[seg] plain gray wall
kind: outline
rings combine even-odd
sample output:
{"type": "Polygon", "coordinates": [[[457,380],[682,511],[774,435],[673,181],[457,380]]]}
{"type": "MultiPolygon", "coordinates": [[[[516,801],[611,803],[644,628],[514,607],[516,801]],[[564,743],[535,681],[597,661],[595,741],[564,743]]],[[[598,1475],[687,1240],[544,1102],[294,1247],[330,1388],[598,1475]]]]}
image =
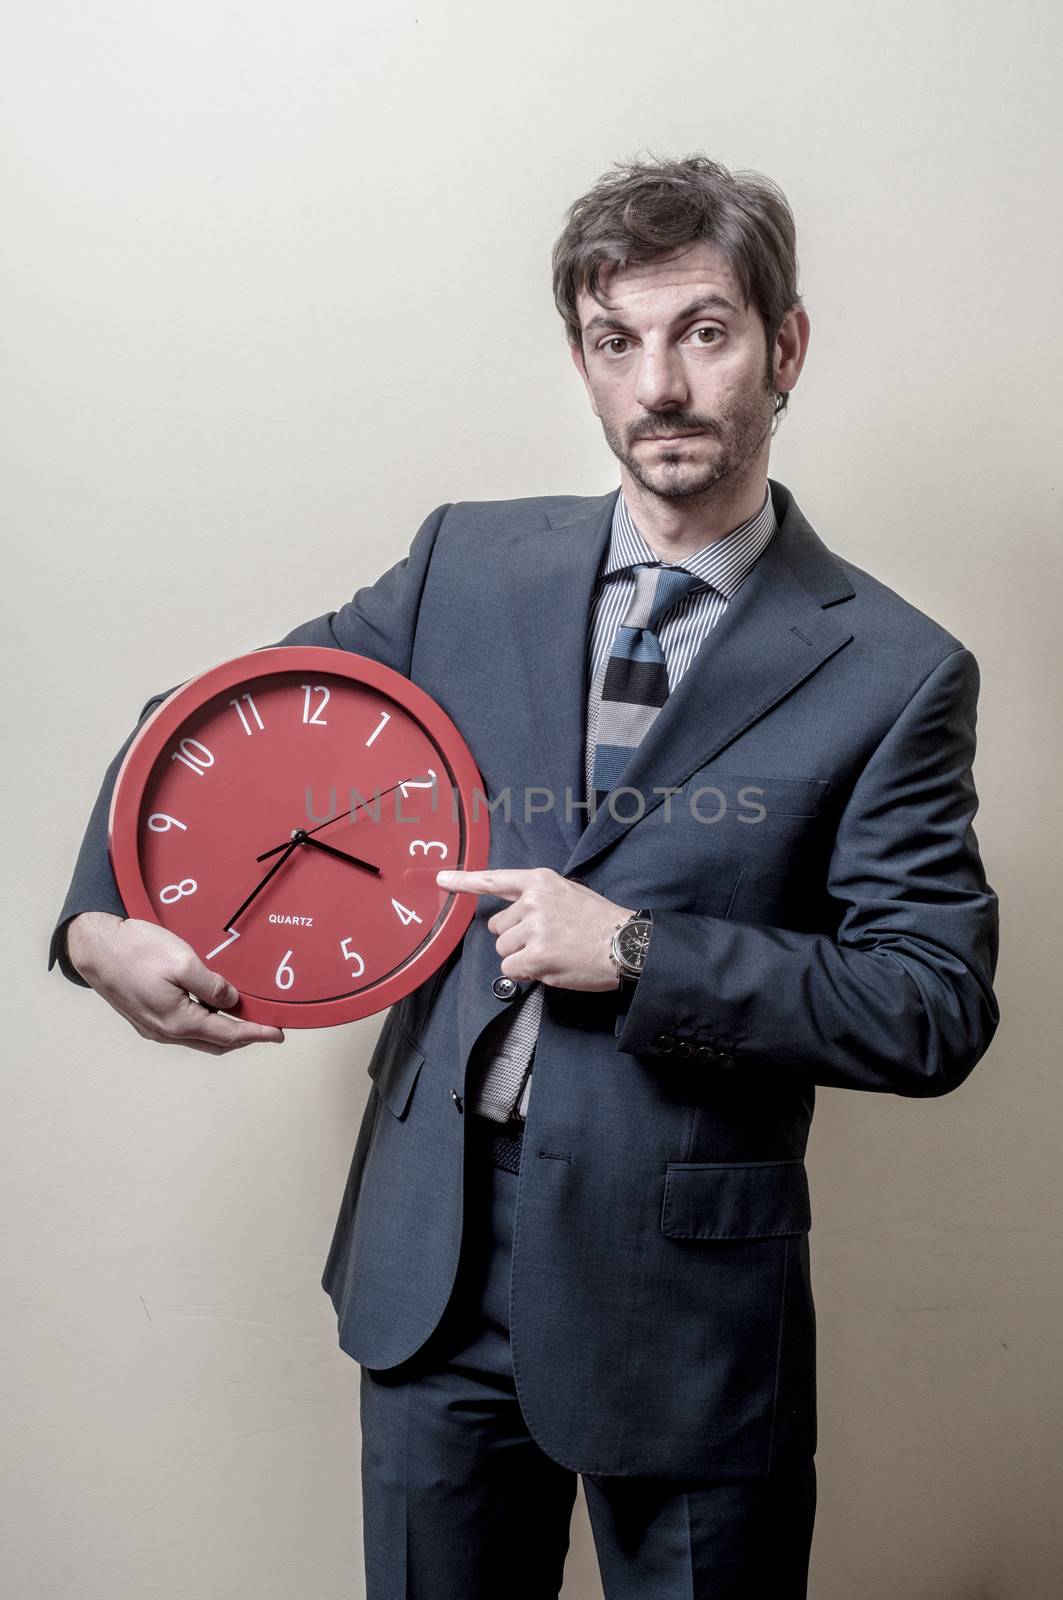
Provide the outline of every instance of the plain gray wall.
{"type": "MultiPolygon", "coordinates": [[[[219,1059],[147,1045],[99,1000],[44,972],[45,944],[103,768],[149,695],[341,603],[403,555],[426,512],[446,500],[608,490],[619,478],[569,359],[549,291],[549,252],[568,204],[618,157],[699,150],[779,180],[794,206],[812,345],[771,463],[826,542],[942,621],[981,662],[978,837],[1003,909],[1002,1026],[987,1060],[957,1094],[931,1103],[822,1091],[810,1157],[820,1338],[820,1501],[811,1590],[817,1600],[1049,1600],[1061,1586],[1059,931],[1059,160],[1059,14],[1056,5],[774,0],[745,9],[693,0],[383,5],[42,0],[9,12],[5,31],[3,293],[5,359],[7,912],[3,1316],[5,1587],[22,1600],[343,1600],[362,1593],[356,1365],[340,1353],[320,1276],[368,1084],[364,1069],[380,1018],[219,1059]]],[[[578,1503],[564,1600],[601,1594],[582,1499],[578,1503]]]]}

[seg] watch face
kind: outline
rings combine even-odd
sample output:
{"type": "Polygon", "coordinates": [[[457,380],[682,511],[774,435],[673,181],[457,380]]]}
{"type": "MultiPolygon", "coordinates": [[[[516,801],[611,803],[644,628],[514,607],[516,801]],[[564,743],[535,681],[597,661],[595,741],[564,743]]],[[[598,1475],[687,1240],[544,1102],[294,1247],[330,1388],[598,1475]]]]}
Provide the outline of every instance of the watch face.
{"type": "Polygon", "coordinates": [[[196,678],[169,697],[139,733],[118,776],[111,813],[111,856],[126,910],[172,929],[240,990],[241,1002],[230,1013],[284,1026],[323,1026],[372,1014],[415,989],[455,948],[472,918],[476,897],[451,894],[434,883],[441,867],[477,869],[487,864],[489,818],[477,769],[458,731],[435,701],[403,676],[357,654],[309,647],[279,647],[246,656],[196,678]]]}
{"type": "Polygon", "coordinates": [[[647,919],[636,919],[623,926],[617,935],[617,949],[624,964],[630,968],[641,971],[645,963],[652,923],[647,919]]]}

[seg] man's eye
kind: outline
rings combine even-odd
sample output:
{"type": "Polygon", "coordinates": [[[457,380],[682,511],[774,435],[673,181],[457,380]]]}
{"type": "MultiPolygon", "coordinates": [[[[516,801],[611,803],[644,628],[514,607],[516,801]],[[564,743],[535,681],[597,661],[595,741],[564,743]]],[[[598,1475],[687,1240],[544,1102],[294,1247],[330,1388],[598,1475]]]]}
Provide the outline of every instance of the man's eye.
{"type": "MultiPolygon", "coordinates": [[[[604,351],[608,351],[611,346],[619,345],[627,347],[628,341],[624,336],[613,336],[603,341],[599,348],[604,351]]],[[[609,352],[615,354],[620,353],[624,353],[622,349],[620,352],[614,351],[609,352]]]]}
{"type": "Polygon", "coordinates": [[[696,342],[702,342],[696,337],[703,334],[715,336],[710,340],[706,338],[705,343],[716,343],[720,335],[720,329],[713,327],[698,327],[694,332],[696,342]]]}

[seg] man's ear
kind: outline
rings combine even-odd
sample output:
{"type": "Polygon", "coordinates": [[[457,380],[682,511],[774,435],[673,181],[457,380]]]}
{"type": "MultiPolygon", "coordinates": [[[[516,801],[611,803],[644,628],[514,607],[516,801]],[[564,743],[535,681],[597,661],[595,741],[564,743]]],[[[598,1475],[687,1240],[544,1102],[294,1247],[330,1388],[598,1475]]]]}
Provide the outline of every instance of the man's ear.
{"type": "Polygon", "coordinates": [[[592,409],[595,415],[600,417],[600,415],[587,373],[582,345],[582,340],[577,343],[569,343],[570,353],[574,364],[582,379],[591,402],[592,409]]]}
{"type": "Polygon", "coordinates": [[[785,314],[777,337],[773,358],[775,391],[788,394],[796,386],[807,352],[810,335],[810,319],[803,307],[790,307],[785,314]]]}

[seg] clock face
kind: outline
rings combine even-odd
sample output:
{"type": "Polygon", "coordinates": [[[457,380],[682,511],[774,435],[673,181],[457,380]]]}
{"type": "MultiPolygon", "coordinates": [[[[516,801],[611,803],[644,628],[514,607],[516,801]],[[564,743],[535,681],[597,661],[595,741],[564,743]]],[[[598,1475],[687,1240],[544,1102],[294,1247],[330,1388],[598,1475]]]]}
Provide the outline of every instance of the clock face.
{"type": "Polygon", "coordinates": [[[457,946],[475,912],[474,896],[449,894],[434,882],[440,868],[477,869],[487,864],[489,819],[476,766],[453,722],[427,694],[400,674],[363,656],[321,647],[279,647],[255,652],[197,677],[170,696],[139,732],[117,777],[110,818],[111,857],[128,915],[158,922],[188,942],[209,967],[234,983],[242,998],[228,1013],[285,1027],[332,1025],[382,1010],[423,982],[457,946]]]}

